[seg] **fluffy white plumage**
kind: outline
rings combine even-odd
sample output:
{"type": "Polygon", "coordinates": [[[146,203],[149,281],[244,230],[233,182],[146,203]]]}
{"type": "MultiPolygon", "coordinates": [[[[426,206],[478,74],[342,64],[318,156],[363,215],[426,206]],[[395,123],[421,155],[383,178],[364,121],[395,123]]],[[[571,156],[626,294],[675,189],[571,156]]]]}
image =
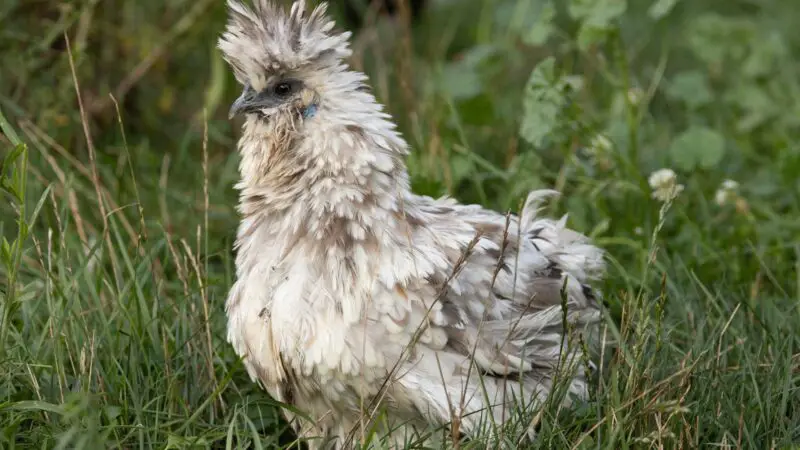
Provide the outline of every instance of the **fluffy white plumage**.
{"type": "Polygon", "coordinates": [[[238,148],[241,154],[241,223],[237,239],[236,280],[227,299],[228,338],[252,375],[276,399],[293,405],[313,418],[311,423],[287,413],[301,436],[322,438],[309,442],[312,448],[349,448],[352,437],[382,407],[399,441],[408,430],[458,420],[462,433],[475,434],[490,415],[497,424],[509,419],[520,405],[532,409],[549,395],[556,376],[567,377],[570,394],[586,396],[583,350],[576,336],[594,328],[601,314],[589,282],[603,274],[603,255],[583,236],[565,227],[565,221],[537,217],[539,204],[554,191],[532,191],[520,217],[501,214],[446,198],[435,199],[411,193],[404,161],[407,145],[364,83],[367,77],[347,67],[349,33],[335,33],[322,5],[308,13],[299,1],[287,13],[267,0],[257,0],[254,10],[230,0],[230,22],[218,45],[245,90],[230,111],[247,115],[238,148]]]}

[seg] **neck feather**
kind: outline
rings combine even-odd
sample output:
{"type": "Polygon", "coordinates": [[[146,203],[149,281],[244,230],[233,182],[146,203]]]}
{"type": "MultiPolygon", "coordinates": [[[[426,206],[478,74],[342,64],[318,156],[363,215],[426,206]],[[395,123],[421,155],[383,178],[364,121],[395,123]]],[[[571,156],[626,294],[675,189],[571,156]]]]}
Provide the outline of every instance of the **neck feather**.
{"type": "Polygon", "coordinates": [[[241,191],[240,210],[246,220],[267,221],[276,234],[305,236],[315,239],[335,239],[345,233],[349,239],[363,240],[373,233],[376,228],[394,220],[403,207],[403,202],[409,191],[408,177],[403,159],[407,151],[407,145],[371,94],[360,90],[342,90],[326,93],[327,105],[323,104],[316,116],[305,123],[285,123],[278,119],[265,122],[254,117],[248,118],[239,146],[242,156],[240,171],[243,178],[237,187],[241,191]]]}

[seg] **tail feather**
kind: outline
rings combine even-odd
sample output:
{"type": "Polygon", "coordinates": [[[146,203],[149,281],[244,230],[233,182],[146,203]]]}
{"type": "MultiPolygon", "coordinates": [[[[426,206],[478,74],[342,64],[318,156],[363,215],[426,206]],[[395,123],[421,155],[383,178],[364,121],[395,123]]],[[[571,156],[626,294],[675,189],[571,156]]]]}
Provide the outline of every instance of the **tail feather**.
{"type": "MultiPolygon", "coordinates": [[[[433,423],[458,423],[460,432],[472,436],[494,431],[494,427],[511,422],[516,422],[515,418],[530,420],[528,415],[540,408],[558,386],[553,370],[540,370],[506,376],[499,376],[483,372],[480,367],[476,367],[474,360],[465,359],[462,355],[426,352],[415,361],[413,366],[399,382],[405,395],[421,414],[433,423]],[[443,370],[454,366],[457,370],[443,370]]],[[[587,389],[584,378],[568,376],[560,379],[569,379],[568,384],[564,385],[564,405],[570,405],[573,396],[583,397],[587,389]]],[[[535,437],[535,431],[532,426],[527,433],[531,439],[535,437]]]]}

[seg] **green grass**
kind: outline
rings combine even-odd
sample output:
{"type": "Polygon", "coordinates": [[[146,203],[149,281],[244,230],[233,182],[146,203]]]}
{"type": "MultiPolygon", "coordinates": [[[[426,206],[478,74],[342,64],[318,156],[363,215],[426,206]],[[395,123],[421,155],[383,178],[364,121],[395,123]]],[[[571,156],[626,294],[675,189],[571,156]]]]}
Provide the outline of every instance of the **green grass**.
{"type": "MultiPolygon", "coordinates": [[[[540,416],[541,432],[534,448],[798,448],[800,440],[800,54],[800,9],[783,0],[657,1],[438,0],[412,29],[381,21],[357,32],[356,67],[363,67],[414,149],[408,163],[416,192],[450,195],[500,210],[515,209],[529,189],[554,186],[565,193],[549,212],[570,214],[570,225],[591,235],[609,254],[609,275],[603,287],[608,308],[605,338],[618,344],[603,355],[601,376],[593,384],[593,402],[567,414],[550,407],[540,416]],[[673,168],[685,190],[667,207],[651,197],[647,176],[661,167],[673,168]],[[740,184],[727,203],[718,205],[714,194],[726,178],[740,184]]],[[[237,126],[226,121],[227,104],[239,93],[213,45],[226,19],[223,1],[8,1],[0,6],[0,83],[2,186],[0,230],[0,448],[280,448],[292,442],[269,397],[251,382],[225,339],[224,298],[232,280],[232,242],[236,228],[237,126]],[[70,37],[71,61],[63,33],[70,37]]],[[[474,449],[497,443],[470,443],[474,449]]]]}

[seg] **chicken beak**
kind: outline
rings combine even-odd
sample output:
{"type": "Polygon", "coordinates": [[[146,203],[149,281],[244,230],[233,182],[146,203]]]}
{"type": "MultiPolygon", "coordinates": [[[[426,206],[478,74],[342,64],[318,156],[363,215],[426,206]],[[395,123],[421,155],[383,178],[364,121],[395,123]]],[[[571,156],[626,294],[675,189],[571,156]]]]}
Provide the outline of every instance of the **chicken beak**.
{"type": "Polygon", "coordinates": [[[252,106],[254,101],[257,94],[250,86],[251,85],[246,85],[243,90],[242,94],[234,101],[230,108],[228,118],[231,119],[237,115],[248,110],[252,106]]]}

